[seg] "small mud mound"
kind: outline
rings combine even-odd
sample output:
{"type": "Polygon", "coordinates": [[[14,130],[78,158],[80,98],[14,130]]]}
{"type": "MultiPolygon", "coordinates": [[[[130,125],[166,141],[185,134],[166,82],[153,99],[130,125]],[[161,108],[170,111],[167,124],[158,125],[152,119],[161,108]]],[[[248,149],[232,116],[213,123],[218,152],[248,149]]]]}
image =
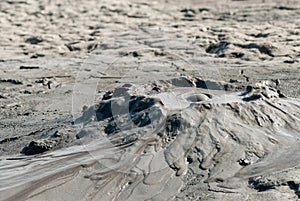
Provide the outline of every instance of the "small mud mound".
{"type": "MultiPolygon", "coordinates": [[[[299,116],[293,109],[300,110],[298,101],[288,99],[279,91],[266,85],[266,82],[253,86],[246,86],[244,92],[233,92],[225,94],[225,90],[235,89],[235,85],[216,81],[182,77],[177,79],[159,81],[154,84],[160,91],[153,91],[153,84],[141,86],[130,86],[125,93],[116,93],[117,97],[112,96],[107,100],[100,102],[99,107],[94,111],[102,118],[97,118],[97,121],[104,121],[103,115],[109,119],[104,129],[105,133],[118,139],[123,139],[113,142],[119,142],[122,146],[125,142],[138,144],[139,140],[146,136],[158,137],[159,146],[163,147],[165,160],[171,169],[176,170],[176,175],[181,175],[193,168],[202,170],[207,176],[205,182],[211,183],[211,190],[220,191],[229,188],[234,191],[235,187],[231,187],[230,181],[235,177],[239,178],[234,182],[256,175],[273,172],[269,170],[282,170],[291,166],[295,166],[300,156],[291,157],[298,148],[300,143],[291,139],[297,139],[299,116]],[[290,163],[282,162],[282,157],[290,155],[290,163]],[[135,91],[144,91],[147,95],[135,95],[135,91]],[[134,140],[127,140],[127,134],[129,137],[134,130],[134,140]],[[289,150],[277,149],[285,146],[294,147],[289,150]],[[186,161],[194,161],[188,167],[186,161]],[[143,132],[138,133],[140,127],[143,132]],[[208,169],[209,173],[205,173],[208,169]]],[[[239,186],[243,183],[237,183],[232,186],[239,186]]],[[[122,89],[115,89],[119,92],[122,89]]]]}
{"type": "Polygon", "coordinates": [[[253,193],[253,189],[257,189],[257,194],[272,190],[282,190],[282,186],[288,186],[288,190],[297,198],[299,194],[299,179],[295,176],[300,159],[300,143],[300,102],[296,99],[287,98],[277,90],[264,83],[246,87],[244,91],[236,92],[241,86],[215,81],[206,81],[196,78],[181,77],[177,79],[159,81],[145,85],[125,85],[105,94],[99,104],[85,108],[82,116],[74,123],[81,124],[84,128],[75,136],[84,144],[84,148],[76,146],[63,150],[59,150],[31,159],[30,168],[25,168],[21,171],[17,170],[19,166],[29,166],[25,161],[19,160],[14,166],[9,162],[3,165],[1,170],[4,174],[7,182],[0,184],[0,193],[8,192],[18,185],[18,191],[9,195],[8,200],[19,198],[33,198],[42,194],[46,196],[63,188],[74,192],[74,182],[85,183],[86,190],[78,194],[82,196],[94,194],[92,200],[148,200],[172,200],[176,197],[185,197],[192,192],[201,196],[222,192],[230,192],[234,195],[253,193]],[[44,186],[32,186],[41,182],[48,184],[44,186]],[[36,176],[29,179],[28,175],[36,176]],[[154,86],[160,90],[153,90],[154,86]],[[53,187],[46,190],[46,186],[53,187]]]}

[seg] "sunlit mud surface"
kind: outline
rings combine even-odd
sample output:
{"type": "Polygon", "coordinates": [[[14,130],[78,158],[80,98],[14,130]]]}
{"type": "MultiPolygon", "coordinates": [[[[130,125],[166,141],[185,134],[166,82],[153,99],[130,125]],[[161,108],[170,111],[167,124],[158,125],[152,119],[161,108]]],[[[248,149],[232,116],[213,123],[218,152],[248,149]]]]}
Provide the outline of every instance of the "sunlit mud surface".
{"type": "Polygon", "coordinates": [[[137,0],[74,0],[70,1],[46,0],[0,0],[0,200],[22,201],[26,200],[47,201],[115,200],[234,201],[300,201],[299,139],[300,71],[300,0],[294,0],[137,0]]]}

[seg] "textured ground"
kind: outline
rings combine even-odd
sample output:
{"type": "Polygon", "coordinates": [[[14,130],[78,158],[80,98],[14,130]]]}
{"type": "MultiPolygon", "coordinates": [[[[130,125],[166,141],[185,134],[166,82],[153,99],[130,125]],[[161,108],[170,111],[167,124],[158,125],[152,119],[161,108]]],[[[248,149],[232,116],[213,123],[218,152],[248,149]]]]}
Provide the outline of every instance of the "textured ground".
{"type": "MultiPolygon", "coordinates": [[[[143,84],[157,80],[168,80],[179,76],[196,77],[203,80],[215,80],[235,86],[229,89],[232,92],[245,90],[245,86],[264,81],[299,104],[300,92],[299,84],[300,36],[300,1],[277,1],[265,0],[177,1],[99,1],[93,0],[83,3],[82,1],[2,0],[0,6],[0,153],[1,157],[0,164],[7,165],[6,157],[15,157],[33,140],[47,139],[53,143],[49,149],[57,150],[87,142],[79,138],[77,134],[83,135],[82,128],[74,125],[86,107],[98,103],[107,90],[111,90],[126,83],[143,84]]],[[[230,193],[212,187],[208,188],[206,181],[209,172],[202,173],[198,163],[192,163],[186,175],[182,177],[173,177],[176,184],[178,179],[184,184],[178,188],[180,193],[176,193],[169,198],[155,198],[159,200],[281,200],[296,200],[299,196],[299,170],[296,162],[287,167],[279,167],[280,171],[277,176],[268,171],[261,177],[255,178],[248,175],[250,188],[244,192],[230,193]]],[[[4,195],[9,196],[8,192],[0,191],[0,201],[4,195]]],[[[296,150],[295,157],[287,156],[292,161],[298,161],[296,150]]],[[[51,193],[47,197],[35,199],[52,200],[51,193]]],[[[29,169],[35,170],[34,164],[39,164],[32,161],[29,169]]],[[[15,168],[20,162],[16,162],[8,165],[15,168]]],[[[294,106],[288,111],[297,111],[299,107],[294,106]]],[[[69,159],[70,167],[77,159],[69,159]]],[[[222,183],[221,177],[214,181],[222,183]]],[[[280,146],[275,149],[289,149],[280,146]]],[[[6,179],[0,174],[4,184],[6,179]]],[[[22,200],[22,196],[14,198],[22,200]]],[[[173,170],[165,175],[174,173],[173,170]]]]}

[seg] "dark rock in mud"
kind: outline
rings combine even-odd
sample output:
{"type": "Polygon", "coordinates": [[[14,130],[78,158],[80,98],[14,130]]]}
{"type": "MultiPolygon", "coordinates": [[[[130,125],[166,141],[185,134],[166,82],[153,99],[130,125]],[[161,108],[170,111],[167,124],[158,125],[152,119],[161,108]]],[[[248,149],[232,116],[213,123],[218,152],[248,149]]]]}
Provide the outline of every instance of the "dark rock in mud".
{"type": "Polygon", "coordinates": [[[114,108],[117,112],[117,114],[114,114],[108,123],[104,130],[106,134],[112,134],[120,132],[122,130],[127,130],[137,126],[138,127],[144,127],[152,123],[152,120],[157,119],[159,119],[162,115],[160,108],[156,107],[155,104],[156,102],[160,101],[153,98],[148,98],[144,96],[140,96],[136,97],[133,96],[128,105],[124,104],[123,106],[119,105],[120,109],[119,109],[115,107],[114,108]]]}
{"type": "Polygon", "coordinates": [[[275,186],[277,186],[280,184],[277,184],[271,181],[267,182],[265,182],[251,178],[250,177],[249,182],[250,186],[260,192],[266,191],[271,189],[275,189],[275,186]]]}
{"type": "Polygon", "coordinates": [[[119,130],[115,121],[113,120],[111,120],[107,125],[104,130],[106,134],[111,135],[109,134],[117,133],[119,130]]]}
{"type": "Polygon", "coordinates": [[[96,110],[95,113],[96,111],[96,117],[98,121],[100,121],[107,118],[112,117],[111,105],[111,101],[106,101],[104,102],[100,102],[99,106],[96,110]]]}
{"type": "Polygon", "coordinates": [[[53,142],[45,140],[46,141],[31,141],[28,146],[24,147],[22,151],[20,152],[26,155],[33,155],[38,154],[51,150],[53,147],[53,142]]]}
{"type": "Polygon", "coordinates": [[[151,122],[151,118],[150,120],[149,113],[147,112],[141,112],[143,113],[138,113],[138,114],[133,116],[132,120],[136,126],[137,125],[139,127],[143,127],[149,125],[151,122]]]}
{"type": "Polygon", "coordinates": [[[247,159],[241,159],[237,162],[242,166],[247,166],[251,164],[251,161],[247,159]]]}
{"type": "Polygon", "coordinates": [[[230,43],[228,42],[222,42],[215,44],[211,44],[206,48],[206,52],[209,53],[213,54],[217,54],[218,57],[222,57],[226,56],[224,54],[224,52],[227,48],[230,43]]]}
{"type": "Polygon", "coordinates": [[[133,97],[133,98],[129,103],[129,109],[130,113],[136,113],[146,109],[149,108],[155,104],[155,100],[152,98],[147,98],[143,96],[139,96],[137,97],[133,97]]]}
{"type": "Polygon", "coordinates": [[[41,37],[32,36],[34,37],[31,37],[25,40],[27,41],[24,42],[29,43],[35,45],[40,43],[44,41],[43,40],[41,37]]]}
{"type": "Polygon", "coordinates": [[[133,57],[137,57],[140,56],[137,51],[133,51],[132,54],[133,57]]]}
{"type": "Polygon", "coordinates": [[[172,115],[167,118],[166,125],[166,131],[169,135],[174,136],[176,136],[179,131],[180,128],[182,123],[182,119],[180,115],[181,114],[174,114],[172,115]]]}
{"type": "Polygon", "coordinates": [[[300,184],[295,182],[296,181],[288,181],[287,184],[291,190],[293,190],[300,200],[300,184]]]}

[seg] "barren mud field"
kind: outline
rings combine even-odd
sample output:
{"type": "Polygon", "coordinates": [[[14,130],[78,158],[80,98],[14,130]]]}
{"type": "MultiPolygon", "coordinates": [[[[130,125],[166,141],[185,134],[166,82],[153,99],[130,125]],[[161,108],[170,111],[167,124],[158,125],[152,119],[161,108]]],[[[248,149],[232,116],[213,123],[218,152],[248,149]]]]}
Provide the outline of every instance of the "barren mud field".
{"type": "Polygon", "coordinates": [[[138,0],[90,0],[86,1],[72,0],[0,0],[0,200],[7,201],[168,201],[300,201],[300,1],[296,0],[158,0],[154,1],[138,0]]]}

